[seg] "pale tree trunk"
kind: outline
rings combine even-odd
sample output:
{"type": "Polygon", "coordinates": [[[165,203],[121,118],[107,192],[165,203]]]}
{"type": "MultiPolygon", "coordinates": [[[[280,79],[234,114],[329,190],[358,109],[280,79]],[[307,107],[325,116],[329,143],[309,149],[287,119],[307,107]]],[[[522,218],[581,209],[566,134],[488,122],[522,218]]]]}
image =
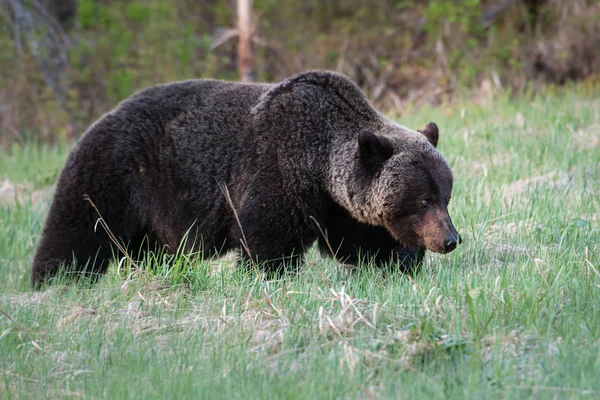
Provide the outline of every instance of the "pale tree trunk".
{"type": "Polygon", "coordinates": [[[252,6],[253,0],[237,0],[237,11],[238,21],[237,25],[238,33],[238,69],[240,80],[246,82],[254,81],[253,59],[252,50],[252,35],[253,31],[252,18],[252,6]]]}

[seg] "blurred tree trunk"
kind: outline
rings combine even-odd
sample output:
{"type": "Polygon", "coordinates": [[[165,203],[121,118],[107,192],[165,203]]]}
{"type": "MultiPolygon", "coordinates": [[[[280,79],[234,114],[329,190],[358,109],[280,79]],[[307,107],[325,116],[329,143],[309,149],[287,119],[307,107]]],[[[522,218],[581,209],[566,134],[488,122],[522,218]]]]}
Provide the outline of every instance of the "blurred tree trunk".
{"type": "Polygon", "coordinates": [[[252,6],[253,0],[237,0],[237,14],[238,20],[237,25],[238,35],[238,69],[240,80],[246,82],[254,81],[253,57],[252,52],[252,36],[253,32],[252,17],[252,6]]]}

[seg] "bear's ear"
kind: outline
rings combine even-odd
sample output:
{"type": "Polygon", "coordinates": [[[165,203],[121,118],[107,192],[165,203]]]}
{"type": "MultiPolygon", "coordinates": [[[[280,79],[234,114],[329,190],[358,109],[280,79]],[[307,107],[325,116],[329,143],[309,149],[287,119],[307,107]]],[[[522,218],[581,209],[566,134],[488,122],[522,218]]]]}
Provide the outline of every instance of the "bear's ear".
{"type": "Polygon", "coordinates": [[[392,143],[386,137],[379,136],[369,131],[361,131],[358,136],[358,142],[359,156],[362,163],[368,168],[377,168],[379,167],[394,154],[394,149],[392,143]]]}
{"type": "Polygon", "coordinates": [[[437,126],[434,122],[430,122],[422,129],[417,131],[423,134],[433,146],[437,148],[437,145],[439,137],[439,131],[437,126]]]}

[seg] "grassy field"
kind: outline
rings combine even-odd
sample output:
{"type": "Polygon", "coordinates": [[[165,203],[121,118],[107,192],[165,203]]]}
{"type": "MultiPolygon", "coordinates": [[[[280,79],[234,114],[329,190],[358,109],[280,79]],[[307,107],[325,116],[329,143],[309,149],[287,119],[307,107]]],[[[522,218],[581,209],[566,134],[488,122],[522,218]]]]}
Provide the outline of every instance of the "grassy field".
{"type": "Polygon", "coordinates": [[[577,89],[530,99],[512,100],[507,96],[461,107],[423,109],[401,119],[402,124],[418,128],[433,119],[441,127],[440,151],[448,158],[456,177],[450,213],[465,242],[453,253],[442,256],[428,253],[422,272],[413,278],[400,275],[387,276],[367,266],[353,273],[313,252],[299,276],[265,282],[259,277],[234,269],[230,260],[203,262],[178,254],[168,270],[163,255],[148,262],[145,269],[132,274],[128,262],[114,263],[109,274],[93,287],[59,284],[41,292],[31,292],[28,283],[30,263],[48,207],[52,185],[69,148],[17,147],[0,155],[0,216],[0,398],[301,398],[428,398],[600,398],[600,97],[577,89]]]}

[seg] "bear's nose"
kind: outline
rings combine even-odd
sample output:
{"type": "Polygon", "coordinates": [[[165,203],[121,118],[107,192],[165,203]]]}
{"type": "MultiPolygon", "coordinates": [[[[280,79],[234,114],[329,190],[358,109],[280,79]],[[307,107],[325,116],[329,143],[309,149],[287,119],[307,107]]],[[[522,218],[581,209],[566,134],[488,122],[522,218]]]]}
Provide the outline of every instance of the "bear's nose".
{"type": "Polygon", "coordinates": [[[444,251],[446,252],[450,252],[454,250],[456,248],[457,244],[462,243],[462,239],[458,233],[454,235],[450,235],[447,239],[444,245],[444,251]]]}
{"type": "Polygon", "coordinates": [[[457,242],[456,239],[451,239],[447,241],[444,246],[444,250],[445,252],[449,252],[453,251],[456,247],[457,246],[457,242]]]}

